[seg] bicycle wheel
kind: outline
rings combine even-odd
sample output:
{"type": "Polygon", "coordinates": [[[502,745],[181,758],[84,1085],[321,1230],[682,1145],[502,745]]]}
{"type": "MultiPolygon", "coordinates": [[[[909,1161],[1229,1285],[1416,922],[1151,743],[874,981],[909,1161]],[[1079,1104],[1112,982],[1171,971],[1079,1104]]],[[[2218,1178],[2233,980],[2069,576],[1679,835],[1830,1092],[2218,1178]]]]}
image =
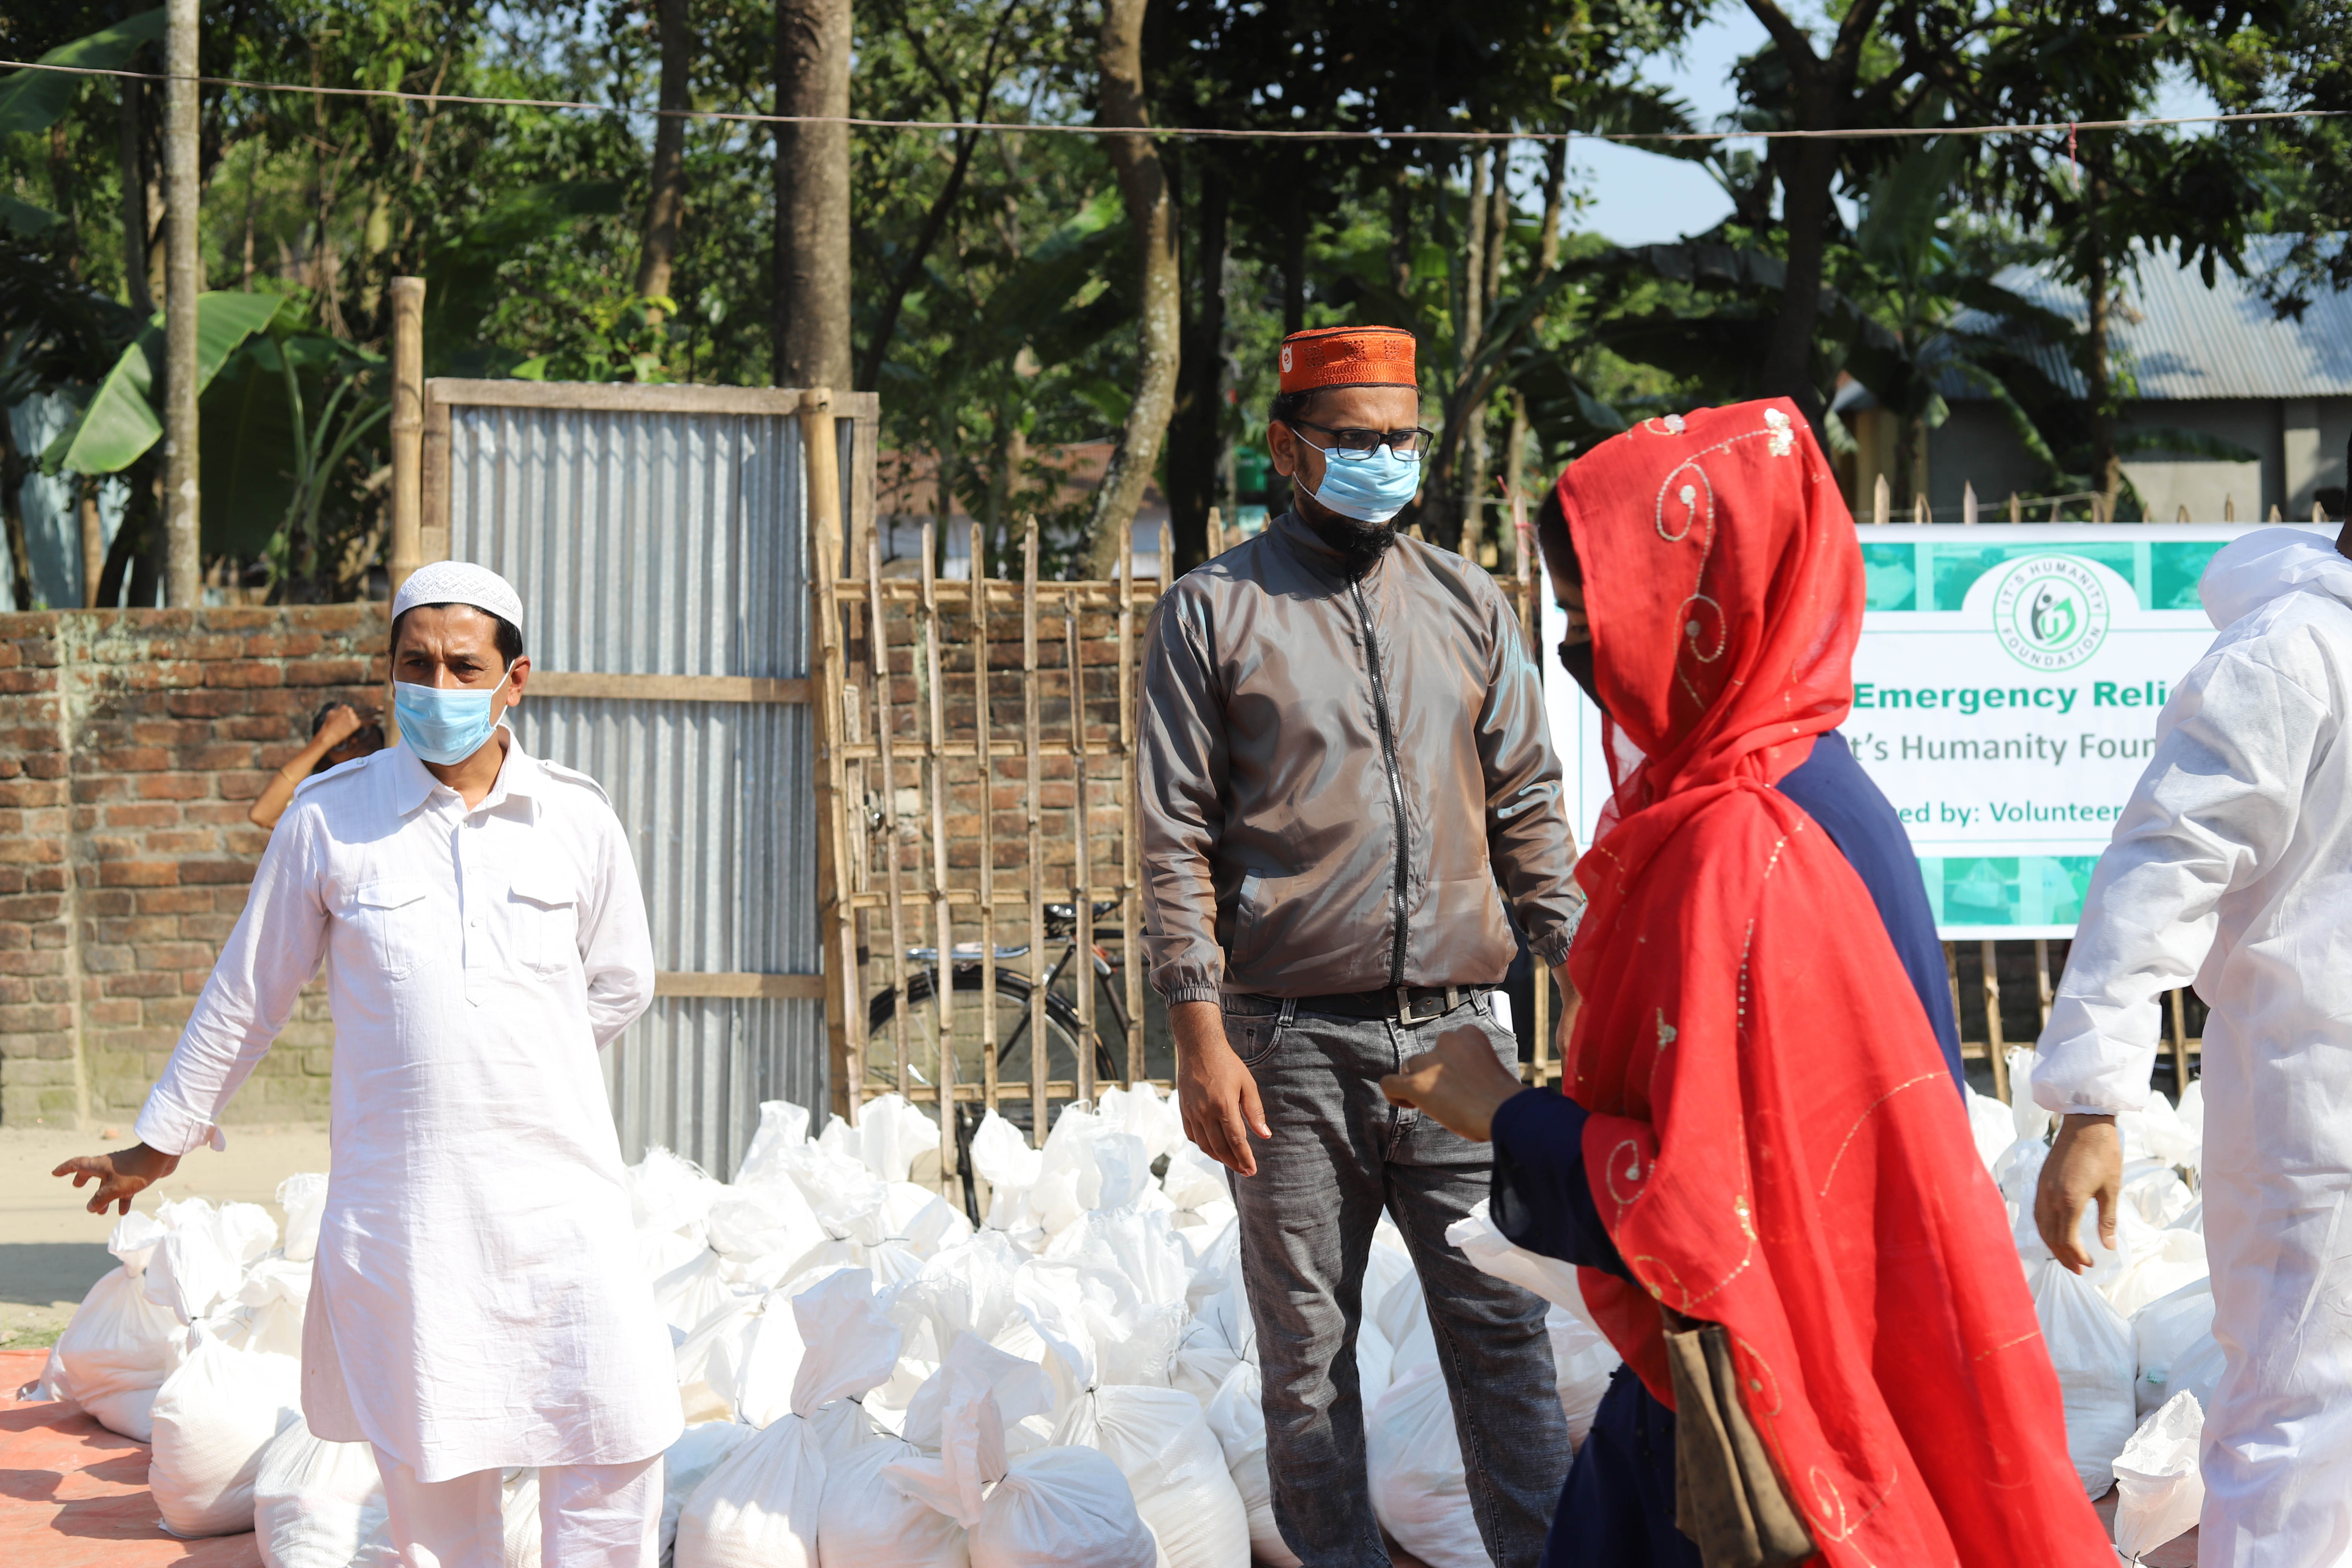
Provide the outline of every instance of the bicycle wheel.
{"type": "MultiPolygon", "coordinates": [[[[1001,1046],[1020,1037],[1000,1061],[1000,1078],[1003,1083],[1026,1085],[1032,1070],[1029,1022],[1032,986],[1028,977],[1000,971],[996,978],[994,1040],[1001,1046]]],[[[980,1005],[982,980],[979,966],[958,965],[954,972],[950,1024],[958,1083],[975,1084],[983,1081],[984,1040],[980,1005]]],[[[940,1050],[937,1010],[931,1005],[937,983],[936,971],[925,967],[908,976],[908,1047],[910,1087],[935,1081],[940,1050]]],[[[896,1088],[896,1021],[899,993],[894,988],[876,995],[869,1004],[867,1080],[896,1088]]],[[[1046,1077],[1049,1081],[1076,1082],[1078,1033],[1075,1016],[1065,998],[1049,994],[1046,1007],[1046,1077]]],[[[1025,1131],[1035,1133],[1027,1100],[1006,1100],[1000,1113],[1025,1131]]],[[[1066,1100],[1069,1090],[1051,1098],[1066,1100]]]]}

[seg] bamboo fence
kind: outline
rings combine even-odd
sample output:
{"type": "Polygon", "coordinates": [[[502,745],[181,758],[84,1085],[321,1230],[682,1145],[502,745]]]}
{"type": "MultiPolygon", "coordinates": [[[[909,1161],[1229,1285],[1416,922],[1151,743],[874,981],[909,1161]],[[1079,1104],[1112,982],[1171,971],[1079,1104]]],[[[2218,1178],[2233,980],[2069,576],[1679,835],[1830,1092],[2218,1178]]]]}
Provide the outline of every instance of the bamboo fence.
{"type": "MultiPolygon", "coordinates": [[[[1025,525],[1019,580],[984,576],[985,540],[972,524],[968,579],[941,580],[929,524],[917,562],[885,563],[878,538],[843,540],[824,468],[831,439],[805,412],[810,453],[820,879],[836,1112],[856,1121],[864,1101],[888,1091],[937,1110],[943,1182],[959,1174],[963,1114],[1002,1110],[1042,1137],[1055,1103],[1089,1103],[1110,1083],[1170,1085],[1166,1042],[1148,1039],[1136,785],[1139,633],[1165,588],[1172,541],[1161,531],[1159,577],[1138,578],[1131,539],[1113,581],[1041,580],[1037,523],[1025,525]],[[1124,1046],[1104,1040],[1104,1007],[1124,1015],[1124,1046]],[[846,560],[863,568],[855,577],[822,568],[846,560]],[[1064,978],[1051,994],[1037,977],[1058,967],[1064,978]],[[1017,675],[1018,712],[1003,699],[1017,675]],[[1018,625],[1018,669],[1008,655],[1018,625]]],[[[1536,604],[1524,574],[1499,583],[1526,623],[1536,604]]],[[[1548,1038],[1527,1070],[1532,1082],[1557,1078],[1548,1038]]],[[[1211,551],[1239,543],[1212,515],[1211,551]]],[[[1539,985],[1538,1037],[1547,1036],[1549,998],[1539,985]]]]}

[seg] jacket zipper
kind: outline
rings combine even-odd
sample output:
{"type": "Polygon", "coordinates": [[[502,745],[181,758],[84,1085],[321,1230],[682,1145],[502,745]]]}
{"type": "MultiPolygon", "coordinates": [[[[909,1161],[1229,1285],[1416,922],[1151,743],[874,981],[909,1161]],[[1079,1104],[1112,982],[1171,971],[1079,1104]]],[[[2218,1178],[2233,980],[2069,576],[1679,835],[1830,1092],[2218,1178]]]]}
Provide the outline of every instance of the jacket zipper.
{"type": "Polygon", "coordinates": [[[1386,772],[1396,821],[1396,847],[1394,879],[1394,920],[1390,990],[1402,986],[1406,955],[1407,935],[1406,915],[1409,881],[1409,858],[1406,808],[1372,618],[1359,580],[1350,579],[1350,589],[1358,606],[1386,772]]]}

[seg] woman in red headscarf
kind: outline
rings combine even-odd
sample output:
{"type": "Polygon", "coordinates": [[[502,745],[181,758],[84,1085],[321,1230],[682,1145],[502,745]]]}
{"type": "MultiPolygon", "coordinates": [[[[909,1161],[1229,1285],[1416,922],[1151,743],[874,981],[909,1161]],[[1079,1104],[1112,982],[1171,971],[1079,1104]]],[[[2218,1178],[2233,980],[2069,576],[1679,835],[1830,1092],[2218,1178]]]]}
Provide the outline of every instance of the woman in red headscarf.
{"type": "MultiPolygon", "coordinates": [[[[1563,1086],[1570,1105],[1529,1090],[1493,1108],[1498,1224],[1565,1239],[1547,1247],[1581,1263],[1585,1302],[1636,1375],[1613,1388],[1563,1496],[1547,1563],[1696,1563],[1673,1530],[1675,1426],[1666,1321],[1722,1325],[1744,1413],[1821,1562],[1842,1568],[2107,1563],[2113,1556],[2067,1458],[2060,1395],[1999,1197],[1977,1153],[1935,1028],[1848,847],[1780,786],[1845,718],[1864,602],[1853,524],[1794,405],[1776,399],[1645,423],[1572,464],[1558,488],[1580,571],[1592,655],[1587,681],[1605,716],[1615,794],[1577,874],[1591,904],[1569,964],[1582,1002],[1563,1086]],[[1575,1146],[1508,1160],[1528,1128],[1581,1124],[1575,1146]],[[1555,1211],[1511,1224],[1505,1197],[1555,1211]],[[1566,1174],[1575,1188],[1547,1197],[1541,1178],[1566,1174]]],[[[1454,1124],[1443,1077],[1460,1067],[1443,1048],[1389,1082],[1392,1091],[1454,1124]]]]}

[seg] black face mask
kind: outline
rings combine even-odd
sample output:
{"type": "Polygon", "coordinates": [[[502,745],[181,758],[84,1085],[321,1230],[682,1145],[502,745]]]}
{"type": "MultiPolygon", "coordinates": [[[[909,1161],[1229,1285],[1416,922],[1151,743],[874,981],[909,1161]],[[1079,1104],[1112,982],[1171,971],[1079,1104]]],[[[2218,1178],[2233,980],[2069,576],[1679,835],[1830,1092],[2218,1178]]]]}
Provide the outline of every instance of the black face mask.
{"type": "Polygon", "coordinates": [[[1302,507],[1299,513],[1320,540],[1341,555],[1343,569],[1350,579],[1360,578],[1371,569],[1395,541],[1395,531],[1391,523],[1367,524],[1333,514],[1320,517],[1307,515],[1302,507]]]}
{"type": "Polygon", "coordinates": [[[1602,706],[1597,691],[1595,667],[1595,644],[1589,639],[1580,643],[1564,640],[1557,646],[1556,651],[1562,666],[1597,708],[1602,706]]]}

